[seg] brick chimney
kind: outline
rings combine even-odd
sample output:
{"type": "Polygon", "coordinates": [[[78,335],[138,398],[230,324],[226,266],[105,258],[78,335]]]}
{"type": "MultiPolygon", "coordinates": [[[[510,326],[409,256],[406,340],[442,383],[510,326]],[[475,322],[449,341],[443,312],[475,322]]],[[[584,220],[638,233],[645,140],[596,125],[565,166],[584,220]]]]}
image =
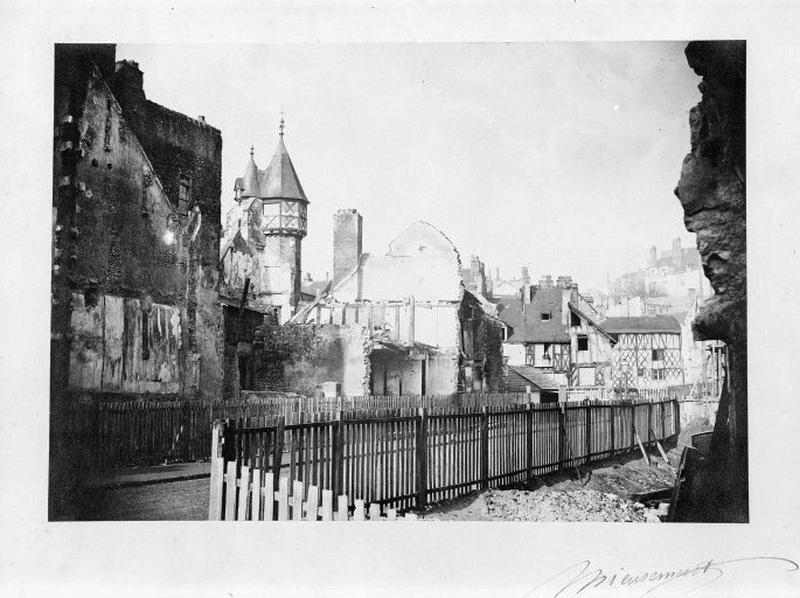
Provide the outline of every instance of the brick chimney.
{"type": "Polygon", "coordinates": [[[333,286],[341,280],[349,273],[356,268],[360,261],[362,253],[362,216],[354,209],[343,209],[335,211],[334,218],[333,259],[333,286]]]}
{"type": "Polygon", "coordinates": [[[138,62],[131,60],[116,61],[115,72],[112,83],[112,88],[117,99],[124,107],[131,103],[133,108],[145,100],[145,94],[143,88],[143,74],[139,67],[138,62]]]}
{"type": "Polygon", "coordinates": [[[556,283],[556,287],[559,288],[566,289],[571,288],[572,284],[572,280],[571,276],[562,276],[564,275],[558,277],[556,283]]]}

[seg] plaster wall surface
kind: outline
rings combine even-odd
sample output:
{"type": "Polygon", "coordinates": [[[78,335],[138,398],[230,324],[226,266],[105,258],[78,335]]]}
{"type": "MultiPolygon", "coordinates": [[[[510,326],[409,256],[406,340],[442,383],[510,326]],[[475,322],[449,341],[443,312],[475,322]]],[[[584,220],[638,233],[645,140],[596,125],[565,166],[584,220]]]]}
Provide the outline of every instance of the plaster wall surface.
{"type": "Polygon", "coordinates": [[[521,366],[525,365],[525,348],[523,344],[519,343],[511,343],[505,342],[502,344],[503,356],[506,358],[509,365],[517,365],[521,366]]]}
{"type": "Polygon", "coordinates": [[[179,307],[156,304],[145,310],[138,299],[106,295],[99,296],[94,304],[87,304],[84,294],[77,292],[73,294],[73,314],[72,319],[73,339],[70,357],[70,388],[82,390],[158,394],[174,394],[180,391],[179,351],[181,347],[181,320],[179,307]],[[147,315],[146,323],[142,315],[147,315]]]}

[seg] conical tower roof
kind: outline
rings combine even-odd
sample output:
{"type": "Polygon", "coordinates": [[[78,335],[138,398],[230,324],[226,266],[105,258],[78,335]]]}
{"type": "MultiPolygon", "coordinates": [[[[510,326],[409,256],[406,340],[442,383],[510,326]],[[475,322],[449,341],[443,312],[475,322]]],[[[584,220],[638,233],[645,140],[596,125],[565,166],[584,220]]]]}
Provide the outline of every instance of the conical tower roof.
{"type": "Polygon", "coordinates": [[[251,147],[250,157],[245,170],[241,185],[242,187],[242,197],[256,197],[260,196],[260,187],[259,182],[258,169],[253,157],[253,148],[251,147]]]}
{"type": "Polygon", "coordinates": [[[269,165],[260,180],[261,197],[265,199],[297,199],[309,203],[305,195],[289,155],[283,141],[283,134],[281,133],[276,150],[269,165]]]}

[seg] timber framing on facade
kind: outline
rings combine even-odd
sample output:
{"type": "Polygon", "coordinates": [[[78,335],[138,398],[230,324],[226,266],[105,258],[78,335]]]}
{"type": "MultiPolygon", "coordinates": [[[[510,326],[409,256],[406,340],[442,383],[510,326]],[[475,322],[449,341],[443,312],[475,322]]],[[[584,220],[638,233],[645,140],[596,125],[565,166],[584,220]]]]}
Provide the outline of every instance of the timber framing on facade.
{"type": "Polygon", "coordinates": [[[685,384],[684,374],[680,323],[672,316],[648,316],[625,318],[608,318],[602,323],[604,327],[617,341],[612,357],[613,387],[618,388],[632,387],[641,388],[657,388],[685,384]]]}

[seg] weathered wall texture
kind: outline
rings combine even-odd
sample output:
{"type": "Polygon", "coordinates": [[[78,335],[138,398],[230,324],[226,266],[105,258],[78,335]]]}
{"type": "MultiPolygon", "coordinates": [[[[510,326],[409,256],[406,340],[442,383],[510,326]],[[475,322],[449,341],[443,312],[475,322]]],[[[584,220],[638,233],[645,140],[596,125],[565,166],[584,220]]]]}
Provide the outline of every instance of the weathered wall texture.
{"type": "Polygon", "coordinates": [[[340,385],[341,394],[352,396],[369,395],[370,363],[369,356],[371,345],[368,332],[360,325],[299,325],[293,324],[279,325],[274,320],[261,326],[257,332],[259,338],[254,344],[257,382],[256,390],[264,390],[290,392],[311,396],[320,391],[324,382],[334,382],[340,385]]]}
{"type": "MultiPolygon", "coordinates": [[[[171,355],[169,367],[181,371],[173,376],[185,394],[200,391],[205,398],[219,397],[221,374],[221,313],[217,299],[217,261],[219,237],[219,185],[221,138],[218,130],[145,100],[140,80],[118,85],[131,66],[127,63],[116,63],[116,74],[87,71],[85,80],[72,83],[85,86],[76,125],[82,157],[75,164],[75,179],[78,189],[70,233],[74,232],[74,257],[69,274],[71,286],[106,298],[105,360],[103,390],[112,390],[109,371],[115,367],[112,355],[118,343],[110,333],[112,324],[122,330],[123,322],[108,315],[114,300],[143,302],[138,318],[146,316],[152,302],[176,306],[182,320],[180,346],[183,351],[171,355]],[[178,187],[181,176],[190,183],[189,201],[182,212],[178,207],[178,187]],[[197,206],[200,218],[190,212],[197,206]]],[[[149,385],[143,382],[137,391],[127,384],[125,392],[177,392],[173,384],[149,385]]],[[[71,365],[85,364],[75,355],[91,356],[92,348],[84,352],[77,337],[71,350],[71,365]]],[[[127,372],[144,381],[155,381],[153,372],[127,372]]],[[[70,373],[70,380],[77,383],[76,388],[95,388],[78,381],[83,374],[70,373]]],[[[113,49],[103,58],[113,60],[113,49]]],[[[151,367],[154,362],[144,359],[143,364],[151,367]]],[[[63,224],[56,234],[65,235],[63,224]]]]}
{"type": "Polygon", "coordinates": [[[121,63],[116,63],[114,44],[55,45],[53,169],[53,260],[51,329],[50,517],[67,517],[74,508],[81,471],[75,457],[73,433],[63,423],[69,421],[68,402],[76,394],[108,397],[156,392],[163,396],[197,396],[201,386],[205,398],[218,398],[221,378],[221,312],[217,298],[217,269],[219,249],[219,182],[221,166],[221,135],[217,129],[146,101],[141,84],[141,73],[117,87],[121,63]],[[178,201],[180,180],[190,183],[187,202],[178,201]]]}
{"type": "Polygon", "coordinates": [[[711,455],[685,508],[683,517],[691,520],[748,521],[747,410],[746,217],[745,105],[746,93],[746,47],[744,41],[691,42],[686,49],[687,62],[697,74],[703,77],[700,87],[703,99],[690,113],[691,137],[691,153],[685,157],[676,193],[684,208],[686,229],[696,233],[704,271],[715,293],[702,307],[693,325],[697,339],[721,339],[728,344],[728,383],[723,391],[717,415],[711,455]]]}
{"type": "Polygon", "coordinates": [[[180,241],[186,248],[187,254],[184,266],[186,281],[181,290],[186,305],[184,339],[188,362],[200,359],[200,395],[207,399],[220,398],[223,371],[221,338],[222,314],[218,299],[218,268],[221,227],[220,210],[222,137],[219,130],[205,123],[203,119],[194,119],[146,99],[143,87],[142,74],[137,65],[128,61],[116,62],[114,75],[109,78],[109,83],[121,108],[125,122],[143,148],[169,202],[177,210],[182,232],[180,241]],[[193,208],[200,211],[200,224],[195,233],[195,225],[181,209],[179,187],[182,179],[188,183],[189,193],[185,209],[190,215],[193,208]]]}
{"type": "MultiPolygon", "coordinates": [[[[138,299],[102,295],[87,303],[85,294],[74,292],[72,323],[73,339],[70,360],[70,388],[105,392],[121,391],[126,393],[173,394],[180,392],[179,351],[181,347],[181,326],[180,309],[173,306],[154,304],[145,308],[138,299]],[[142,350],[146,340],[147,350],[142,350]]],[[[187,380],[185,385],[196,390],[197,380],[187,380]]]]}

